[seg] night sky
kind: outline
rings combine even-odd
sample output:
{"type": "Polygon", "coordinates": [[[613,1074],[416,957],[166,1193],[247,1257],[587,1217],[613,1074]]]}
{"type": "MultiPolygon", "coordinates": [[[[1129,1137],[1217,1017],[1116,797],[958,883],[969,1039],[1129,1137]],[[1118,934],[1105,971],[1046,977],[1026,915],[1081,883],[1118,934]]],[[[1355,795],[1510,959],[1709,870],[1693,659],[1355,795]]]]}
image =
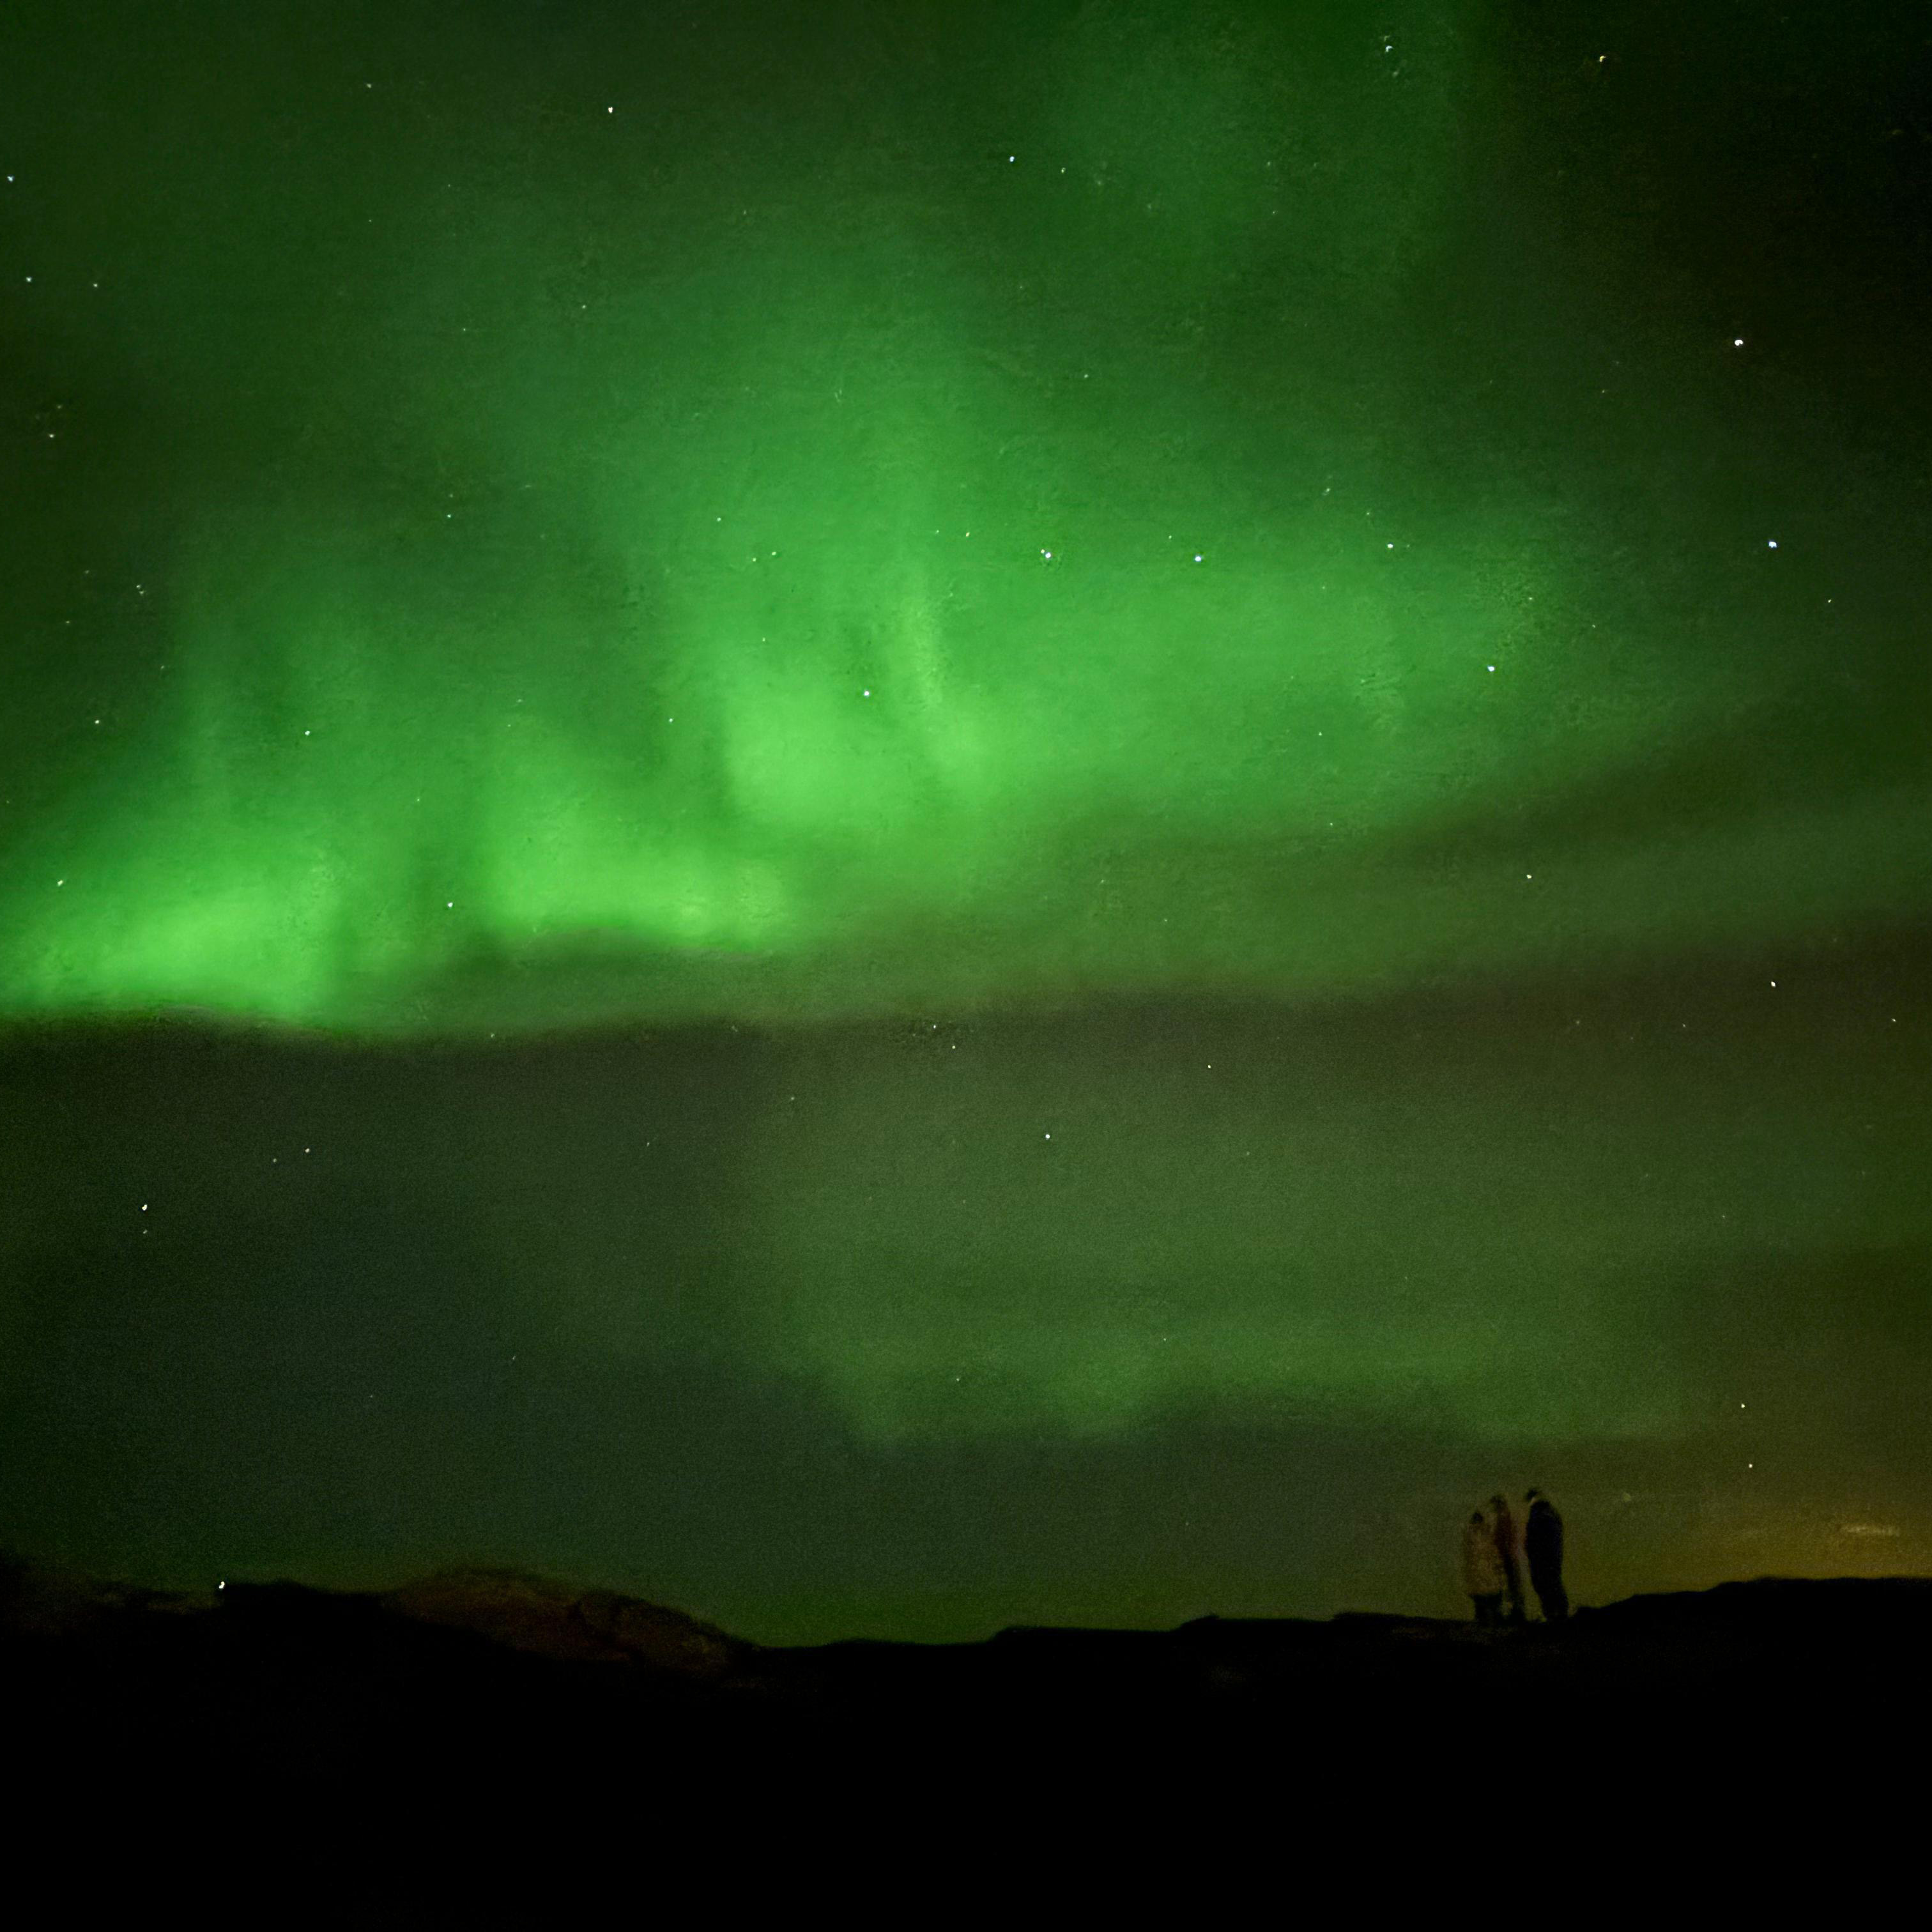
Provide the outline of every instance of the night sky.
{"type": "Polygon", "coordinates": [[[451,1562],[506,1563],[636,1591],[772,1640],[1368,1607],[1456,1612],[1458,1526],[1496,1487],[1556,1496],[1582,1601],[1759,1574],[1932,1570],[1932,28],[1904,5],[1322,4],[618,4],[616,0],[13,0],[0,50],[0,1540],[40,1559],[176,1585],[244,1575],[370,1586],[451,1562]]]}

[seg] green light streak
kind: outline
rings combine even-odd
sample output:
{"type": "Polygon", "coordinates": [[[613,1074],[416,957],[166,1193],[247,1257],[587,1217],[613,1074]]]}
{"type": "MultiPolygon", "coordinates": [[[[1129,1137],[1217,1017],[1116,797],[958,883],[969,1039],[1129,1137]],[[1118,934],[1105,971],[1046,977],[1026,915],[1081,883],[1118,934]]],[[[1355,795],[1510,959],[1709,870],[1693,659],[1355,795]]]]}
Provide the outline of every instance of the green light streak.
{"type": "Polygon", "coordinates": [[[1212,33],[1190,12],[1066,26],[1043,46],[993,145],[948,128],[863,141],[802,109],[730,158],[628,124],[573,130],[539,179],[518,176],[514,115],[459,167],[400,146],[383,170],[382,221],[319,198],[292,241],[284,191],[218,154],[204,164],[219,233],[254,276],[256,333],[210,302],[210,233],[183,234],[151,293],[151,339],[190,394],[230,396],[237,449],[183,482],[154,586],[164,636],[119,730],[76,766],[62,800],[0,850],[0,1012],[34,1018],[190,1005],[358,1033],[512,1028],[638,1014],[789,1014],[1196,987],[1305,991],[1895,914],[1924,842],[1897,795],[1786,806],[1651,842],[1568,837],[1566,806],[1720,737],[1745,701],[1787,700],[1786,745],[1818,651],[1724,619],[1768,554],[1712,524],[1726,562],[1629,549],[1590,448],[1553,467],[1470,447],[1471,410],[1416,371],[1412,317],[1481,222],[1458,200],[1474,82],[1460,36],[1435,10],[1398,10],[1388,31],[1234,12],[1212,33]],[[1787,868],[1853,826],[1876,840],[1811,878],[1795,914],[1787,868]],[[361,275],[355,308],[322,302],[316,263],[345,260],[361,275]]]}

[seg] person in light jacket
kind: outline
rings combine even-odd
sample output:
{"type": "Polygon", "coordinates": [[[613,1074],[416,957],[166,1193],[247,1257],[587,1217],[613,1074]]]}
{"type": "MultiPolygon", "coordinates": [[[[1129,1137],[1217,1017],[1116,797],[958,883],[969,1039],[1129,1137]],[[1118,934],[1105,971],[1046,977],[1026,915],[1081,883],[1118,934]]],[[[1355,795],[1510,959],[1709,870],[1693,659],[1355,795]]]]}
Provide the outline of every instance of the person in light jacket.
{"type": "Polygon", "coordinates": [[[1521,1580],[1517,1528],[1505,1497],[1500,1493],[1491,1498],[1490,1521],[1498,1559],[1503,1569],[1507,1601],[1507,1621],[1520,1624],[1527,1620],[1521,1580]]]}
{"type": "Polygon", "coordinates": [[[1490,1626],[1500,1622],[1500,1607],[1505,1579],[1492,1528],[1480,1510],[1473,1512],[1463,1533],[1462,1555],[1464,1586],[1472,1600],[1474,1620],[1478,1625],[1490,1626]]]}

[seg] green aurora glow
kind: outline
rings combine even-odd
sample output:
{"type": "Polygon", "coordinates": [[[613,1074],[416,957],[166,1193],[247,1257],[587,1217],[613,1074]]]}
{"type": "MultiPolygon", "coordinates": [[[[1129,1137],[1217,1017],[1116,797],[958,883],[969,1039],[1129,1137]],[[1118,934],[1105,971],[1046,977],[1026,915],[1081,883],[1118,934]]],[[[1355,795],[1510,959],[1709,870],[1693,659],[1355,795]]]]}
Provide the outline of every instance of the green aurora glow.
{"type": "MultiPolygon", "coordinates": [[[[1748,35],[1659,4],[1562,19],[1505,4],[668,9],[570,3],[148,8],[23,0],[0,30],[28,116],[5,136],[8,680],[0,725],[0,1456],[16,1473],[0,1540],[164,1575],[238,1562],[354,1578],[446,1555],[579,1566],[776,1634],[974,1630],[994,1613],[1145,1616],[1413,1594],[1434,1544],[1343,1562],[1332,1524],[1277,1561],[1253,1531],[1282,1492],[1486,1474],[1505,1451],[1574,1486],[1609,1576],[1610,1497],[1753,1480],[1723,1503],[1794,1567],[1850,1567],[1813,1521],[1854,1509],[1907,1526],[1894,1561],[1932,1562],[1932,1502],[1904,1468],[1906,1403],[1857,1376],[1924,1353],[1925,1022],[1915,946],[1932,904],[1924,268],[1906,259],[1928,191],[1916,42],[1876,3],[1748,35]],[[1198,1523],[1208,1443],[1240,1476],[1214,1551],[1132,1544],[1198,1523]],[[745,1526],[686,1522],[701,1448],[745,1526]],[[118,1060],[90,1032],[188,1010],[212,1046],[132,1028],[118,1060]],[[1796,1363],[1830,1359],[1850,1388],[1807,1393],[1796,1363]]],[[[1642,1529],[1618,1548],[1622,1580],[1681,1578],[1690,1544],[1642,1529]]]]}
{"type": "MultiPolygon", "coordinates": [[[[211,112],[199,87],[126,94],[65,254],[110,263],[146,237],[126,287],[34,284],[32,301],[100,344],[137,332],[155,380],[219,417],[188,448],[113,452],[182,471],[128,595],[74,620],[78,584],[37,578],[43,634],[121,664],[70,712],[109,713],[0,858],[0,1000],[15,1014],[125,1013],[176,1004],[350,1031],[508,1028],[636,1013],[844,1012],[1172,986],[1319,990],[1892,916],[1930,859],[1922,775],[1876,770],[1855,793],[1576,836],[1565,810],[1735,737],[1762,759],[1810,730],[1850,586],[1823,562],[1832,518],[1767,470],[1780,424],[1742,416],[1728,340],[1641,344],[1674,368],[1665,394],[1620,355],[1616,407],[1553,449],[1510,432],[1496,372],[1544,380],[1534,335],[1594,332],[1533,216],[1511,241],[1542,284],[1533,314],[1488,308],[1483,338],[1418,355],[1420,314],[1499,272],[1469,178],[1490,100],[1453,16],[1423,7],[1377,34],[1261,11],[1069,17],[1037,70],[1002,74],[971,111],[936,76],[905,66],[843,131],[802,80],[728,142],[686,81],[626,82],[620,107],[551,125],[542,90],[494,68],[459,156],[413,112],[326,68],[274,168],[245,101],[211,112]],[[1728,484],[1680,484],[1665,452],[1702,410],[1728,484]],[[160,178],[131,178],[148,142],[169,154],[160,178]]],[[[14,720],[22,759],[73,690],[14,720]]]]}

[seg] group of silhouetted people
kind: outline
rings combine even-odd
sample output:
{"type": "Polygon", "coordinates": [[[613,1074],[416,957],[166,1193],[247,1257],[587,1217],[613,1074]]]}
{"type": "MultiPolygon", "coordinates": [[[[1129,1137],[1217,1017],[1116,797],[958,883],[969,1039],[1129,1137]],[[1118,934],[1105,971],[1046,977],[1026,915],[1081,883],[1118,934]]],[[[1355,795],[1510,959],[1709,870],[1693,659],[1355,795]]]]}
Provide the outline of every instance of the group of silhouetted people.
{"type": "Polygon", "coordinates": [[[1525,1562],[1545,1621],[1558,1624],[1568,1617],[1568,1600],[1562,1582],[1563,1528],[1561,1516],[1546,1498],[1534,1488],[1526,1492],[1527,1516],[1520,1534],[1505,1496],[1492,1496],[1486,1514],[1480,1508],[1473,1513],[1464,1530],[1462,1550],[1464,1582],[1479,1626],[1527,1622],[1521,1572],[1525,1562]]]}

